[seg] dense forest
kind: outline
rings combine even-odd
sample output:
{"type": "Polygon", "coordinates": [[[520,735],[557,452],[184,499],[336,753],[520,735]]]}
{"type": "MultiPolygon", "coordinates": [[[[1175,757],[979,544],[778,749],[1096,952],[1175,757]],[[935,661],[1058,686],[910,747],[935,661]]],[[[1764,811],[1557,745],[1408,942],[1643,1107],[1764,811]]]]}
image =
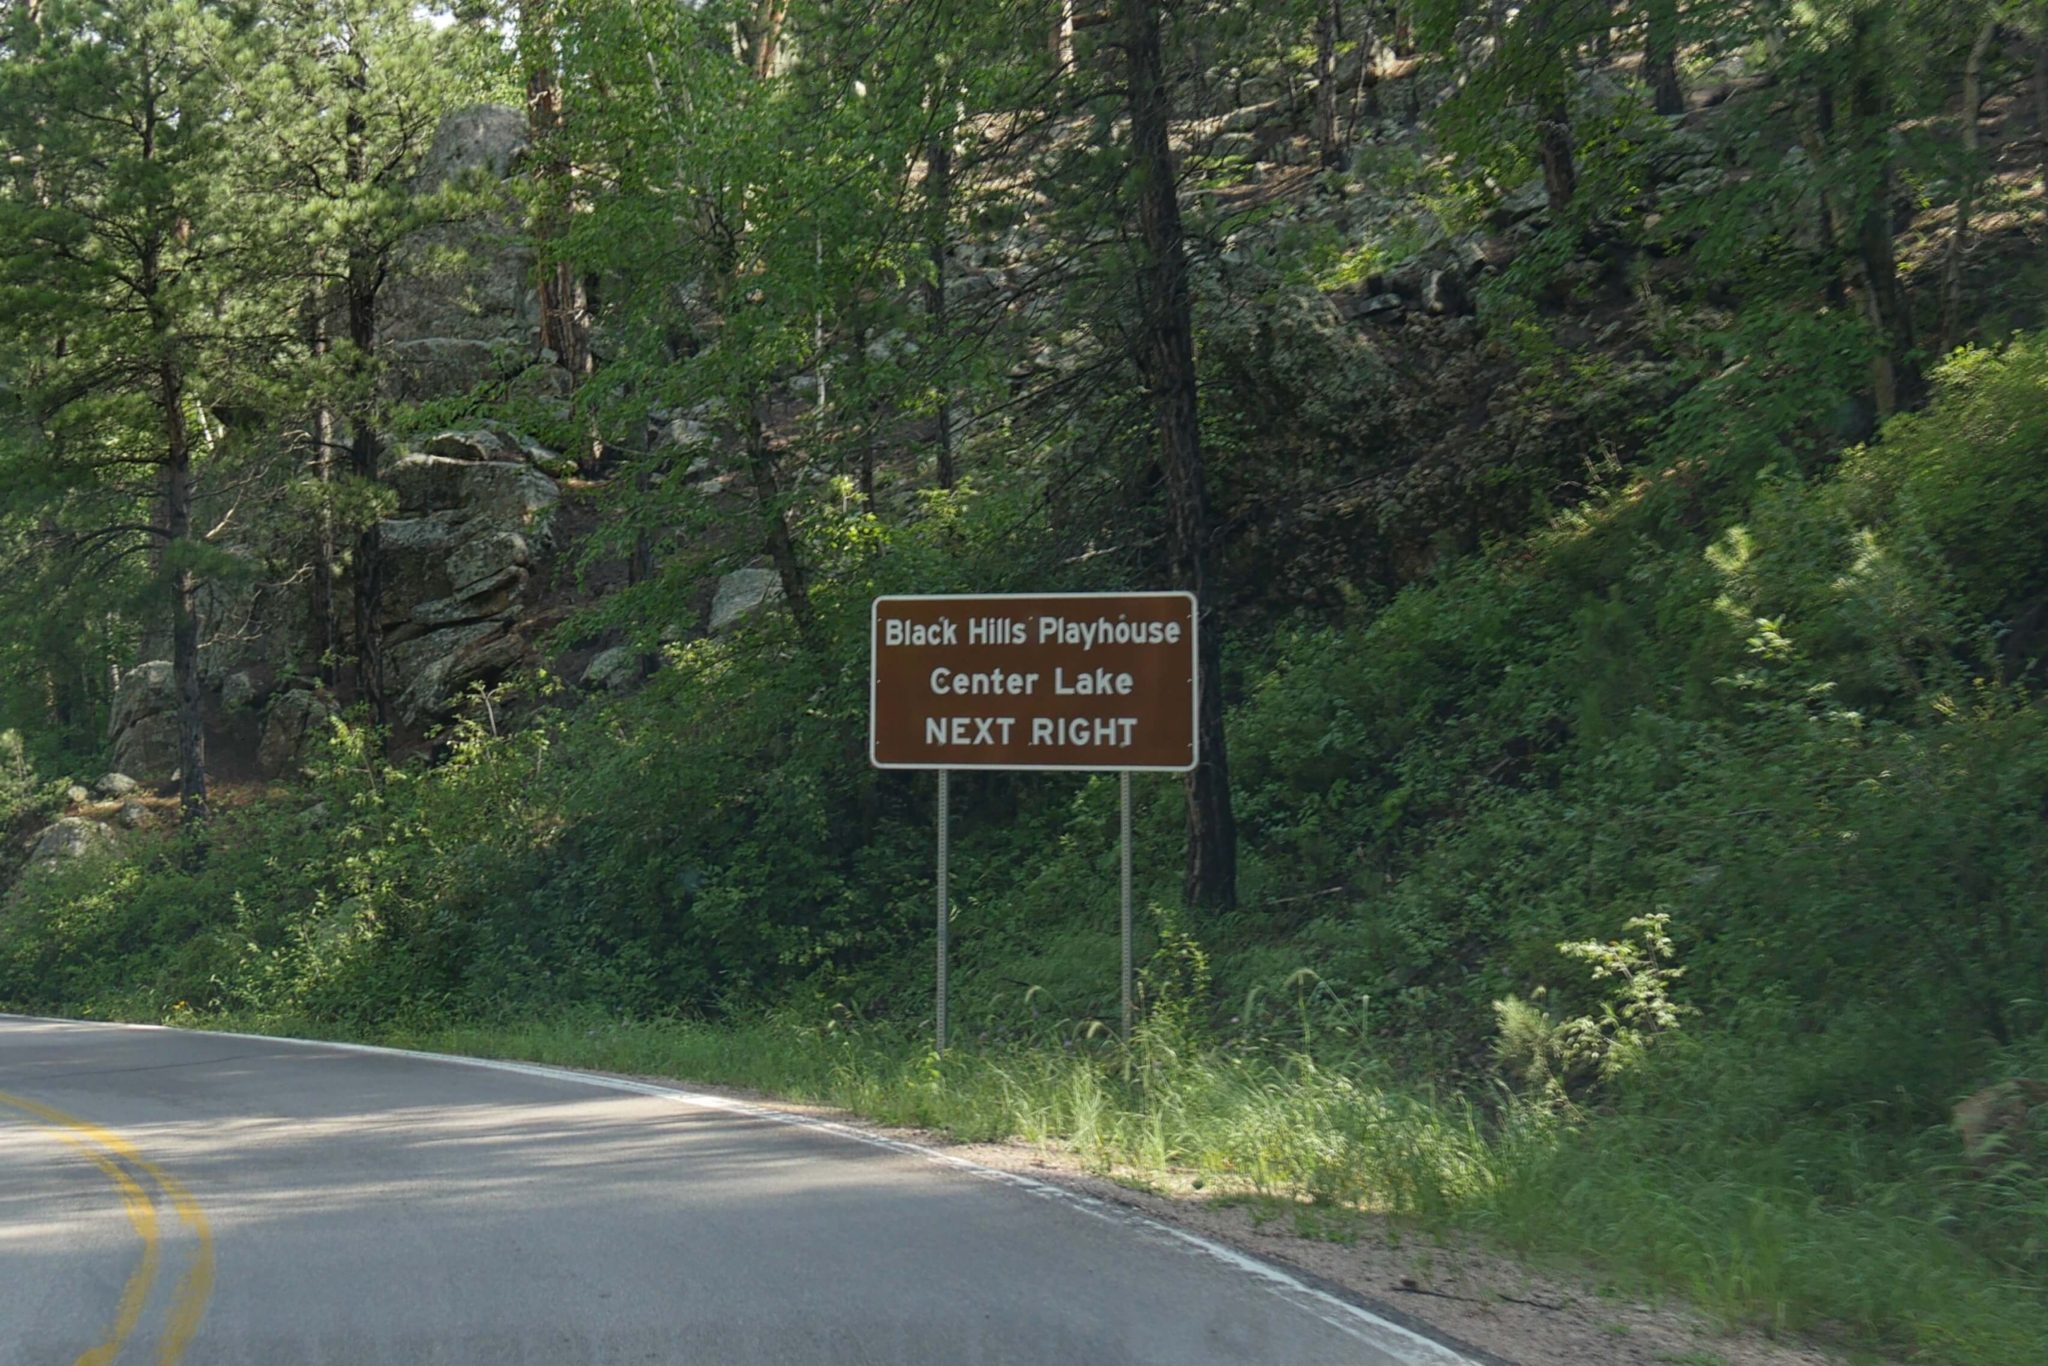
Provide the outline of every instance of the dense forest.
{"type": "Polygon", "coordinates": [[[2040,0],[526,0],[9,0],[0,56],[0,1008],[442,1043],[743,1082],[978,1136],[1028,1136],[1316,1210],[1451,1226],[1775,1329],[1914,1361],[2021,1362],[2048,1343],[2048,338],[2048,9],[2040,0]],[[953,777],[953,1050],[931,1054],[933,781],[867,763],[868,610],[878,593],[1191,589],[1202,606],[1201,765],[1137,779],[1141,1027],[1118,1038],[1115,775],[988,773],[953,777]]]}

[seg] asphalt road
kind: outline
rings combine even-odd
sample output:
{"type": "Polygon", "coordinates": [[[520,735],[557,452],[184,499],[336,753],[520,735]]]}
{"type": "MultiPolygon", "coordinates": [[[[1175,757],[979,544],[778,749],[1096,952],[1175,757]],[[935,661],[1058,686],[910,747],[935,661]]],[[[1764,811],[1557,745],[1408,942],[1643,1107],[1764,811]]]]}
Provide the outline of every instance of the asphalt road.
{"type": "Polygon", "coordinates": [[[1291,1274],[1109,1206],[886,1142],[709,1098],[563,1072],[220,1035],[0,1018],[0,1366],[333,1366],[832,1363],[907,1366],[1318,1363],[1455,1366],[1466,1358],[1291,1274]]]}

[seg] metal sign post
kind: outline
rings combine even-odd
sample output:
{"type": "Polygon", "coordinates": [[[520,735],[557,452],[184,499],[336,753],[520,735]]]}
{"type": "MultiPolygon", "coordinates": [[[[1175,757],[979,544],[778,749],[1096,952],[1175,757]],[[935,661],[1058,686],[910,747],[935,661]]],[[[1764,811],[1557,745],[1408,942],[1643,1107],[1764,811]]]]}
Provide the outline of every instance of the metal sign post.
{"type": "Polygon", "coordinates": [[[948,1023],[949,893],[949,770],[942,768],[937,771],[937,817],[936,926],[937,960],[935,1019],[936,1052],[943,1053],[947,1046],[948,1023]]]}
{"type": "Polygon", "coordinates": [[[885,596],[874,600],[871,619],[870,760],[876,767],[937,771],[936,967],[935,1041],[941,1053],[948,1044],[950,770],[958,769],[1115,771],[1120,774],[1121,1036],[1128,1046],[1134,1027],[1131,773],[1135,771],[1189,772],[1198,763],[1198,602],[1187,592],[885,596]]]}
{"type": "Polygon", "coordinates": [[[1121,974],[1121,1034],[1127,1049],[1131,1041],[1133,1024],[1133,867],[1132,844],[1132,775],[1129,769],[1120,772],[1120,800],[1121,974]]]}

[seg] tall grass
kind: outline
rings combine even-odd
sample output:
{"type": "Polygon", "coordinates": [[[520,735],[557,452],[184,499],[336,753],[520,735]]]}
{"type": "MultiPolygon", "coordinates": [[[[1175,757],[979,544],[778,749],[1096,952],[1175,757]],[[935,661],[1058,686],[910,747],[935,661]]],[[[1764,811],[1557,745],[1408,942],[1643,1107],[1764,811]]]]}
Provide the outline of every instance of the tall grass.
{"type": "MultiPolygon", "coordinates": [[[[1748,1136],[1728,1125],[1674,1133],[1668,1107],[1595,1114],[1501,1098],[1489,1103],[1405,1087],[1367,1056],[1319,1060],[1298,1051],[1202,1049],[1141,1037],[1128,1056],[1110,1045],[953,1051],[936,1058],[921,1040],[900,1032],[812,1027],[782,1018],[731,1026],[568,1015],[549,1019],[385,1029],[373,1037],[397,1045],[746,1088],[970,1141],[1009,1139],[1062,1146],[1096,1171],[1258,1201],[1312,1233],[1359,1231],[1375,1215],[1414,1231],[1469,1232],[1568,1272],[1591,1272],[1616,1289],[1651,1295],[1672,1289],[1730,1324],[1815,1334],[1846,1346],[1946,1364],[2037,1361],[2048,1347],[2048,1311],[2037,1274],[1972,1244],[1956,1190],[1917,1169],[1869,1163],[1854,1141],[1813,1126],[1748,1136]]],[[[2038,1218],[2048,1203],[2035,1187],[2007,1189],[1999,1208],[2038,1218]]],[[[289,1031],[299,1023],[272,1019],[257,1026],[289,1031]]]]}

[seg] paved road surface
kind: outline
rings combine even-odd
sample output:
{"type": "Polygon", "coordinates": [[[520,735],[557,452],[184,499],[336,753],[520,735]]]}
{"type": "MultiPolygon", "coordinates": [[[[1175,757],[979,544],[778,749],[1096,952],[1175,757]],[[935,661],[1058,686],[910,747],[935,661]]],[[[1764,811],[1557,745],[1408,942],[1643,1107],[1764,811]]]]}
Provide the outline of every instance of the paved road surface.
{"type": "Polygon", "coordinates": [[[238,1037],[0,1018],[0,1366],[417,1366],[581,1366],[585,1363],[1089,1366],[1279,1363],[1457,1366],[1464,1358],[1284,1273],[1107,1207],[884,1144],[698,1097],[548,1071],[238,1037]]]}

